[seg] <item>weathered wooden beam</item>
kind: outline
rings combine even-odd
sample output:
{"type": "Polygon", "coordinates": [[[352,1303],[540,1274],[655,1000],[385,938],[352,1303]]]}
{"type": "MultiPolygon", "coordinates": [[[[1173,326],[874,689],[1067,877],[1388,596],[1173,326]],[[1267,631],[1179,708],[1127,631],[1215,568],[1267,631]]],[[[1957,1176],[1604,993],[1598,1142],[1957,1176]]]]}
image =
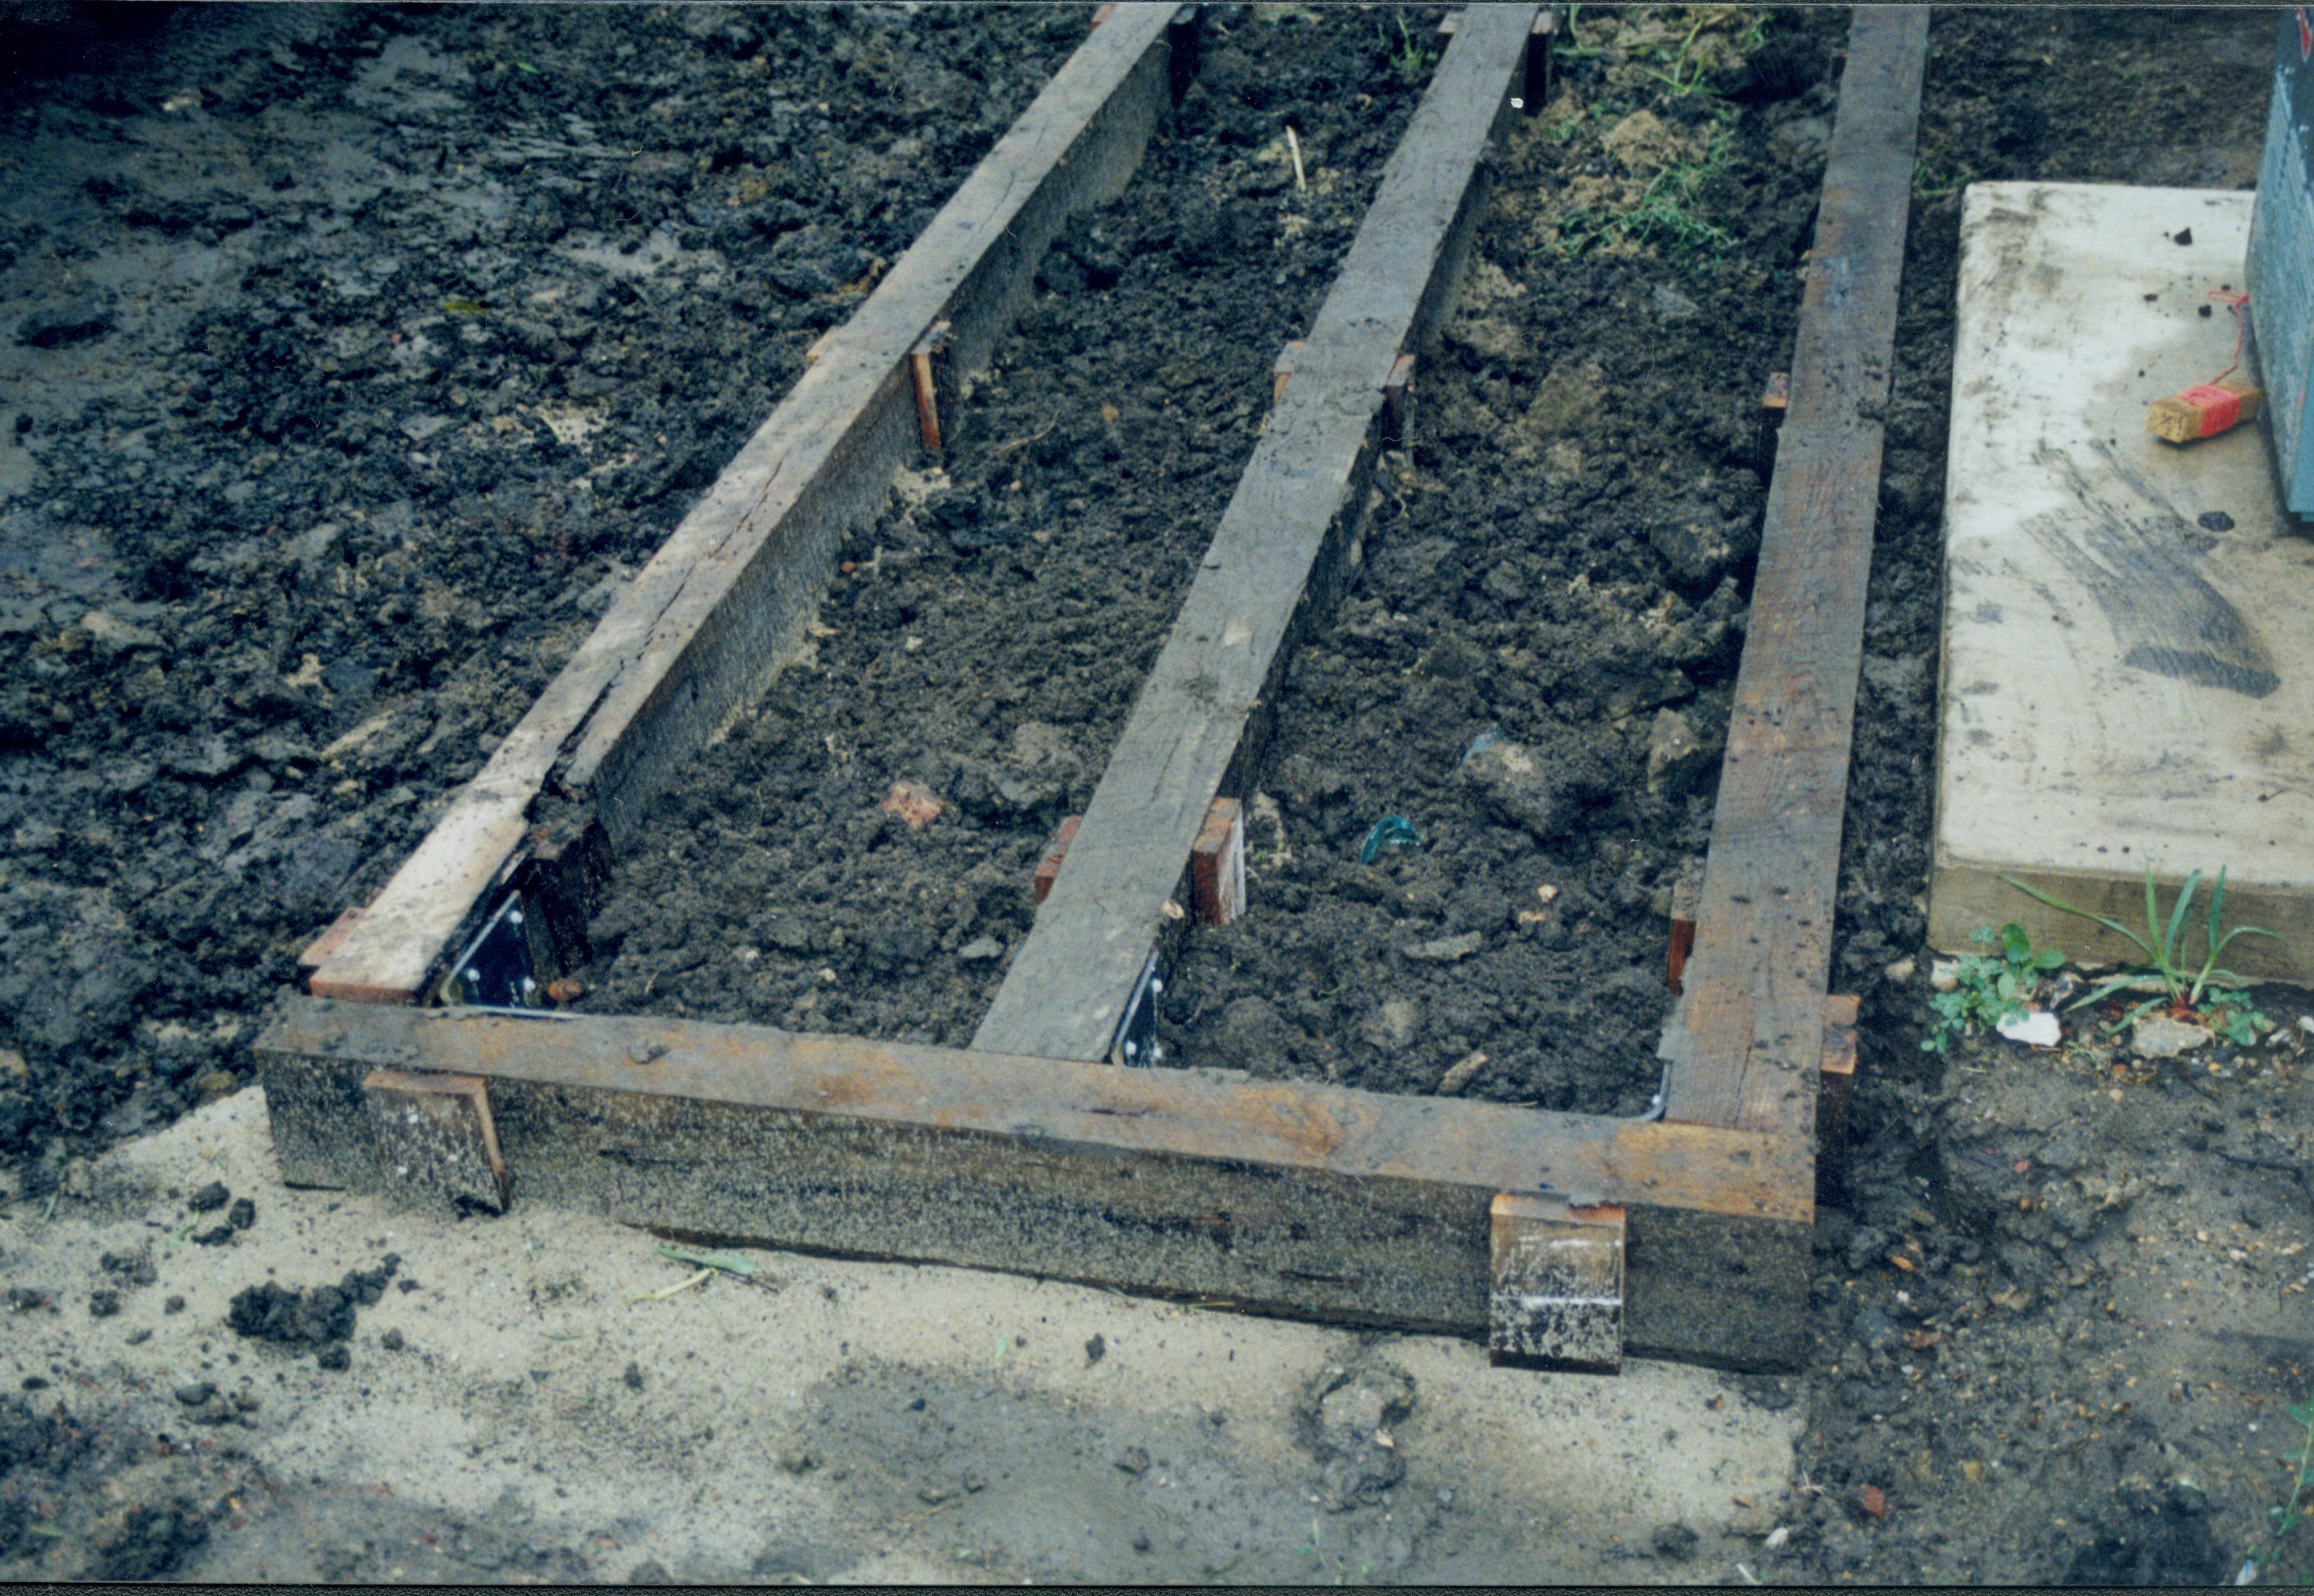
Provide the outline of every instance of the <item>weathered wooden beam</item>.
{"type": "Polygon", "coordinates": [[[1326,610],[1347,577],[1346,551],[1365,503],[1387,386],[1401,356],[1422,339],[1453,287],[1477,206],[1482,158],[1523,69],[1532,5],[1470,6],[1396,152],[1329,294],[1291,365],[1265,430],[1090,803],[1068,859],[974,1040],[979,1049],[1082,1061],[1107,1055],[1157,935],[1161,904],[1173,897],[1213,799],[1258,763],[1264,717],[1296,634],[1326,610]]]}
{"type": "Polygon", "coordinates": [[[1928,22],[1924,6],[1861,8],[1855,13],[1778,447],[1684,999],[1665,1037],[1669,1119],[1806,1139],[1815,1132],[1840,849],[1882,452],[1881,414],[1888,390],[1928,22]]]}
{"type": "Polygon", "coordinates": [[[1620,1371],[1624,1348],[1626,1215],[1614,1205],[1571,1206],[1556,1201],[1506,1195],[1496,1196],[1490,1211],[1492,1281],[1488,1346],[1494,1362],[1560,1366],[1605,1372],[1620,1371]]]}
{"type": "Polygon", "coordinates": [[[1803,1351],[1799,1323],[1766,1312],[1760,1285],[1806,1263],[1813,1217],[1806,1145],[1755,1134],[1244,1079],[1228,1071],[1135,1070],[656,1018],[562,1019],[295,1000],[256,1044],[282,1175],[290,1184],[384,1191],[392,1186],[362,1095],[372,1071],[448,1071],[483,1079],[516,1201],[567,1205],[663,1230],[852,1255],[941,1261],[1224,1301],[1249,1310],[1484,1337],[1494,1286],[1491,1207],[1502,1194],[1627,1211],[1625,1345],[1631,1351],[1743,1367],[1789,1366],[1803,1351]]]}
{"type": "Polygon", "coordinates": [[[879,511],[894,470],[922,445],[909,354],[940,320],[952,323],[954,371],[977,372],[1029,293],[1035,266],[1070,216],[1121,190],[1169,101],[1169,65],[1179,6],[1122,4],[1069,59],[844,326],[822,341],[817,360],[699,501],[314,977],[312,991],[370,1002],[411,1001],[515,869],[541,793],[552,790],[592,803],[615,845],[632,834],[645,807],[688,758],[791,657],[825,588],[841,538],[879,511]]]}

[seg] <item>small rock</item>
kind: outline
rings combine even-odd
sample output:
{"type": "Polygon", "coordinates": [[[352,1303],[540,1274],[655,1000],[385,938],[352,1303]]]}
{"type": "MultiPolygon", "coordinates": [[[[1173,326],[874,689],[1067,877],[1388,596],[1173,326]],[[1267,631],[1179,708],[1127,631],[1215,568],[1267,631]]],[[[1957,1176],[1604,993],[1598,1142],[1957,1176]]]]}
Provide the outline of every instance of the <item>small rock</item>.
{"type": "Polygon", "coordinates": [[[253,1201],[245,1196],[234,1201],[227,1209],[226,1222],[234,1230],[244,1230],[253,1226],[256,1212],[253,1201]]]}
{"type": "Polygon", "coordinates": [[[622,1376],[623,1381],[630,1389],[641,1390],[645,1382],[643,1373],[638,1362],[631,1361],[626,1367],[622,1376]]]}
{"type": "Polygon", "coordinates": [[[1886,979],[1892,983],[1902,984],[1908,983],[1915,975],[1917,967],[1915,959],[1908,957],[1893,962],[1886,966],[1883,973],[1886,979]]]}
{"type": "Polygon", "coordinates": [[[141,1345],[152,1337],[153,1332],[149,1327],[140,1327],[127,1333],[124,1339],[126,1345],[133,1346],[141,1345]]]}
{"type": "Polygon", "coordinates": [[[819,1459],[807,1449],[794,1448],[782,1452],[777,1459],[778,1466],[788,1474],[799,1476],[817,1467],[819,1459]]]}
{"type": "Polygon", "coordinates": [[[1932,990],[1941,992],[1949,992],[1957,990],[1957,960],[1938,959],[1930,963],[1930,982],[1932,990]]]}
{"type": "Polygon", "coordinates": [[[1674,1561],[1685,1562],[1693,1556],[1700,1539],[1695,1530],[1684,1523],[1674,1522],[1658,1528],[1653,1535],[1653,1548],[1658,1555],[1674,1561]]]}
{"type": "Polygon", "coordinates": [[[1146,1553],[1151,1550],[1153,1543],[1146,1531],[1136,1532],[1132,1540],[1132,1548],[1137,1553],[1146,1553]]]}
{"type": "Polygon", "coordinates": [[[2314,1036],[2314,1015],[2301,1015],[2296,1022],[2298,1030],[2314,1036]]]}
{"type": "Polygon", "coordinates": [[[105,1318],[116,1315],[120,1311],[120,1297],[118,1291],[106,1289],[92,1292],[90,1302],[90,1313],[92,1318],[105,1318]]]}
{"type": "Polygon", "coordinates": [[[1420,962],[1448,963],[1456,962],[1477,952],[1483,944],[1483,934],[1474,930],[1459,935],[1430,940],[1401,950],[1406,957],[1420,962]]]}
{"type": "Polygon", "coordinates": [[[386,1330],[380,1337],[380,1345],[384,1351],[398,1351],[402,1349],[406,1344],[404,1336],[399,1328],[386,1330]]]}
{"type": "Polygon", "coordinates": [[[920,830],[939,817],[946,809],[946,804],[926,786],[920,782],[904,780],[894,782],[880,806],[881,810],[900,819],[913,831],[920,830]]]}
{"type": "Polygon", "coordinates": [[[331,1371],[343,1371],[349,1367],[349,1353],[346,1344],[340,1342],[324,1345],[315,1354],[316,1363],[322,1369],[331,1371]]]}
{"type": "Polygon", "coordinates": [[[98,304],[76,303],[44,308],[26,316],[17,326],[18,342],[31,348],[56,348],[88,341],[110,332],[113,324],[110,314],[98,304]]]}
{"type": "Polygon", "coordinates": [[[211,1382],[199,1381],[181,1385],[174,1389],[173,1396],[179,1403],[189,1407],[197,1407],[207,1403],[216,1389],[211,1382]]]}
{"type": "Polygon", "coordinates": [[[182,1311],[186,1306],[186,1301],[182,1295],[172,1294],[165,1299],[163,1306],[163,1314],[174,1314],[182,1311]]]}
{"type": "Polygon", "coordinates": [[[1107,1345],[1103,1335],[1097,1333],[1083,1344],[1088,1366],[1100,1362],[1107,1353],[1107,1345]]]}
{"type": "Polygon", "coordinates": [[[2140,1056],[2147,1059],[2177,1057],[2211,1043],[2215,1035],[2204,1027],[2177,1020],[2167,1015],[2154,1014],[2140,1018],[2132,1028],[2132,1049],[2140,1056]]]}
{"type": "Polygon", "coordinates": [[[77,624],[103,654],[111,656],[140,648],[157,648],[163,646],[163,639],[156,632],[119,620],[100,610],[89,612],[77,624]]]}
{"type": "Polygon", "coordinates": [[[220,1182],[212,1182],[193,1194],[187,1203],[188,1209],[195,1212],[208,1212],[225,1206],[230,1201],[231,1192],[220,1182]]]}
{"type": "Polygon", "coordinates": [[[1421,1005],[1413,1000],[1394,997],[1386,1000],[1361,1027],[1362,1036],[1376,1047],[1386,1050],[1399,1050],[1410,1046],[1418,1037],[1423,1018],[1421,1005]]]}
{"type": "Polygon", "coordinates": [[[1674,709],[1659,709],[1650,729],[1647,772],[1647,790],[1653,796],[1682,796],[1696,789],[1710,774],[1714,763],[1710,750],[1701,743],[1688,715],[1674,709]]]}
{"type": "Polygon", "coordinates": [[[990,962],[1002,958],[1005,950],[1003,944],[994,938],[982,937],[964,945],[958,951],[957,957],[962,963],[980,963],[990,962]]]}
{"type": "Polygon", "coordinates": [[[1651,302],[1657,314],[1667,320],[1691,319],[1700,313],[1700,307],[1692,300],[1671,287],[1658,284],[1652,289],[1651,302]]]}
{"type": "Polygon", "coordinates": [[[1460,1094],[1488,1061],[1489,1055],[1481,1051],[1472,1051],[1446,1070],[1436,1089],[1437,1095],[1445,1096],[1460,1094]]]}
{"type": "Polygon", "coordinates": [[[1462,763],[1460,778],[1478,789],[1498,818],[1524,829],[1541,841],[1548,841],[1568,830],[1572,807],[1562,800],[1557,786],[1534,752],[1526,745],[1502,738],[1472,752],[1462,763]]]}
{"type": "Polygon", "coordinates": [[[1996,1030],[2003,1037],[2038,1047],[2056,1046],[2062,1038],[2062,1027],[2057,1016],[2052,1012],[2042,1010],[2002,1018],[1996,1023],[1996,1030]]]}
{"type": "Polygon", "coordinates": [[[1137,1477],[1146,1473],[1152,1465],[1151,1456],[1144,1448],[1135,1446],[1126,1448],[1115,1461],[1115,1466],[1120,1470],[1137,1477]]]}

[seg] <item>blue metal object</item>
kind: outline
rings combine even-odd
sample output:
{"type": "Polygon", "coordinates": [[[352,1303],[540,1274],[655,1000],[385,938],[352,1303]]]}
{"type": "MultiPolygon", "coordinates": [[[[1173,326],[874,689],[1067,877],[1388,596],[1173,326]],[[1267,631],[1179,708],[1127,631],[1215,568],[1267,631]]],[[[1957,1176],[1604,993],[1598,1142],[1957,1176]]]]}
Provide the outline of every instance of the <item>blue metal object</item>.
{"type": "Polygon", "coordinates": [[[2248,269],[2251,318],[2284,504],[2301,516],[2314,515],[2314,427],[2308,424],[2310,380],[2314,380],[2314,5],[2283,7],[2267,132],[2253,214],[2248,269]]]}

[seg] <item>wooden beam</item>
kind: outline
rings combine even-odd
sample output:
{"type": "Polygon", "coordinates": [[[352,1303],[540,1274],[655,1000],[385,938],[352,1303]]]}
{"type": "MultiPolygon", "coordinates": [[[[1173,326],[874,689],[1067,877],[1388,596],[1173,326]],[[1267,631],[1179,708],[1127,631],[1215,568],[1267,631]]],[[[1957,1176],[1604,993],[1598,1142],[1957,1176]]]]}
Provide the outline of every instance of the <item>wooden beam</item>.
{"type": "Polygon", "coordinates": [[[1507,114],[1507,98],[1523,70],[1532,5],[1471,6],[1379,184],[1375,198],[1305,340],[1170,634],[1087,808],[1068,860],[974,1040],[982,1050],[1086,1061],[1105,1057],[1157,935],[1161,904],[1177,891],[1195,837],[1214,798],[1259,763],[1261,731],[1253,711],[1272,700],[1294,636],[1327,608],[1347,574],[1345,554],[1365,498],[1386,387],[1401,356],[1422,339],[1452,291],[1477,206],[1482,154],[1507,114]]]}
{"type": "Polygon", "coordinates": [[[1669,1072],[1666,1116],[1675,1121],[1807,1138],[1815,1130],[1842,821],[1882,453],[1881,412],[1887,396],[1928,22],[1926,7],[1860,8],[1855,13],[1778,448],[1684,998],[1664,1041],[1669,1072]]]}
{"type": "Polygon", "coordinates": [[[384,1191],[392,1186],[362,1096],[371,1071],[446,1071],[482,1078],[516,1198],[584,1209],[666,1230],[850,1255],[931,1260],[1215,1299],[1250,1310],[1484,1337],[1490,1325],[1492,1205],[1503,1195],[1622,1207],[1629,1217],[1624,1345],[1631,1351],[1743,1367],[1790,1366],[1804,1351],[1801,1324],[1764,1311],[1763,1288],[1806,1264],[1814,1213],[1806,1144],[1742,1133],[1250,1080],[1231,1071],[1134,1070],[658,1018],[563,1019],[296,1000],[256,1044],[281,1169],[289,1184],[384,1191]]]}
{"type": "Polygon", "coordinates": [[[909,354],[941,319],[952,323],[955,371],[978,371],[1028,296],[1037,262],[1072,215],[1121,190],[1169,101],[1169,41],[1176,4],[1122,4],[1073,54],[843,327],[821,342],[819,357],[700,500],[314,977],[313,991],[365,1001],[411,1001],[513,870],[543,791],[591,801],[616,845],[632,834],[645,807],[680,766],[791,657],[828,579],[840,539],[880,511],[893,471],[921,446],[909,354]]]}

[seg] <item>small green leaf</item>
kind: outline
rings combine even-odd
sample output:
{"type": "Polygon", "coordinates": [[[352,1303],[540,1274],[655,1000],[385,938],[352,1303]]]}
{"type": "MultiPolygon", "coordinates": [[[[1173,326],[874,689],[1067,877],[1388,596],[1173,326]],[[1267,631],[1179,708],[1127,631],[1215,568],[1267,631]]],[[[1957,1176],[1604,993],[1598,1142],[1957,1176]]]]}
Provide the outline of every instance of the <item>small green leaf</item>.
{"type": "Polygon", "coordinates": [[[530,75],[542,75],[540,68],[525,60],[517,60],[513,63],[517,69],[530,75]]]}
{"type": "Polygon", "coordinates": [[[2045,948],[2033,956],[2031,963],[2034,968],[2044,972],[2053,971],[2062,967],[2065,961],[2065,956],[2062,951],[2053,948],[2045,948]]]}
{"type": "Polygon", "coordinates": [[[2005,956],[2009,961],[2022,963],[2028,957],[2030,947],[2029,936],[2023,929],[2013,921],[2001,926],[2000,935],[2005,956]]]}

